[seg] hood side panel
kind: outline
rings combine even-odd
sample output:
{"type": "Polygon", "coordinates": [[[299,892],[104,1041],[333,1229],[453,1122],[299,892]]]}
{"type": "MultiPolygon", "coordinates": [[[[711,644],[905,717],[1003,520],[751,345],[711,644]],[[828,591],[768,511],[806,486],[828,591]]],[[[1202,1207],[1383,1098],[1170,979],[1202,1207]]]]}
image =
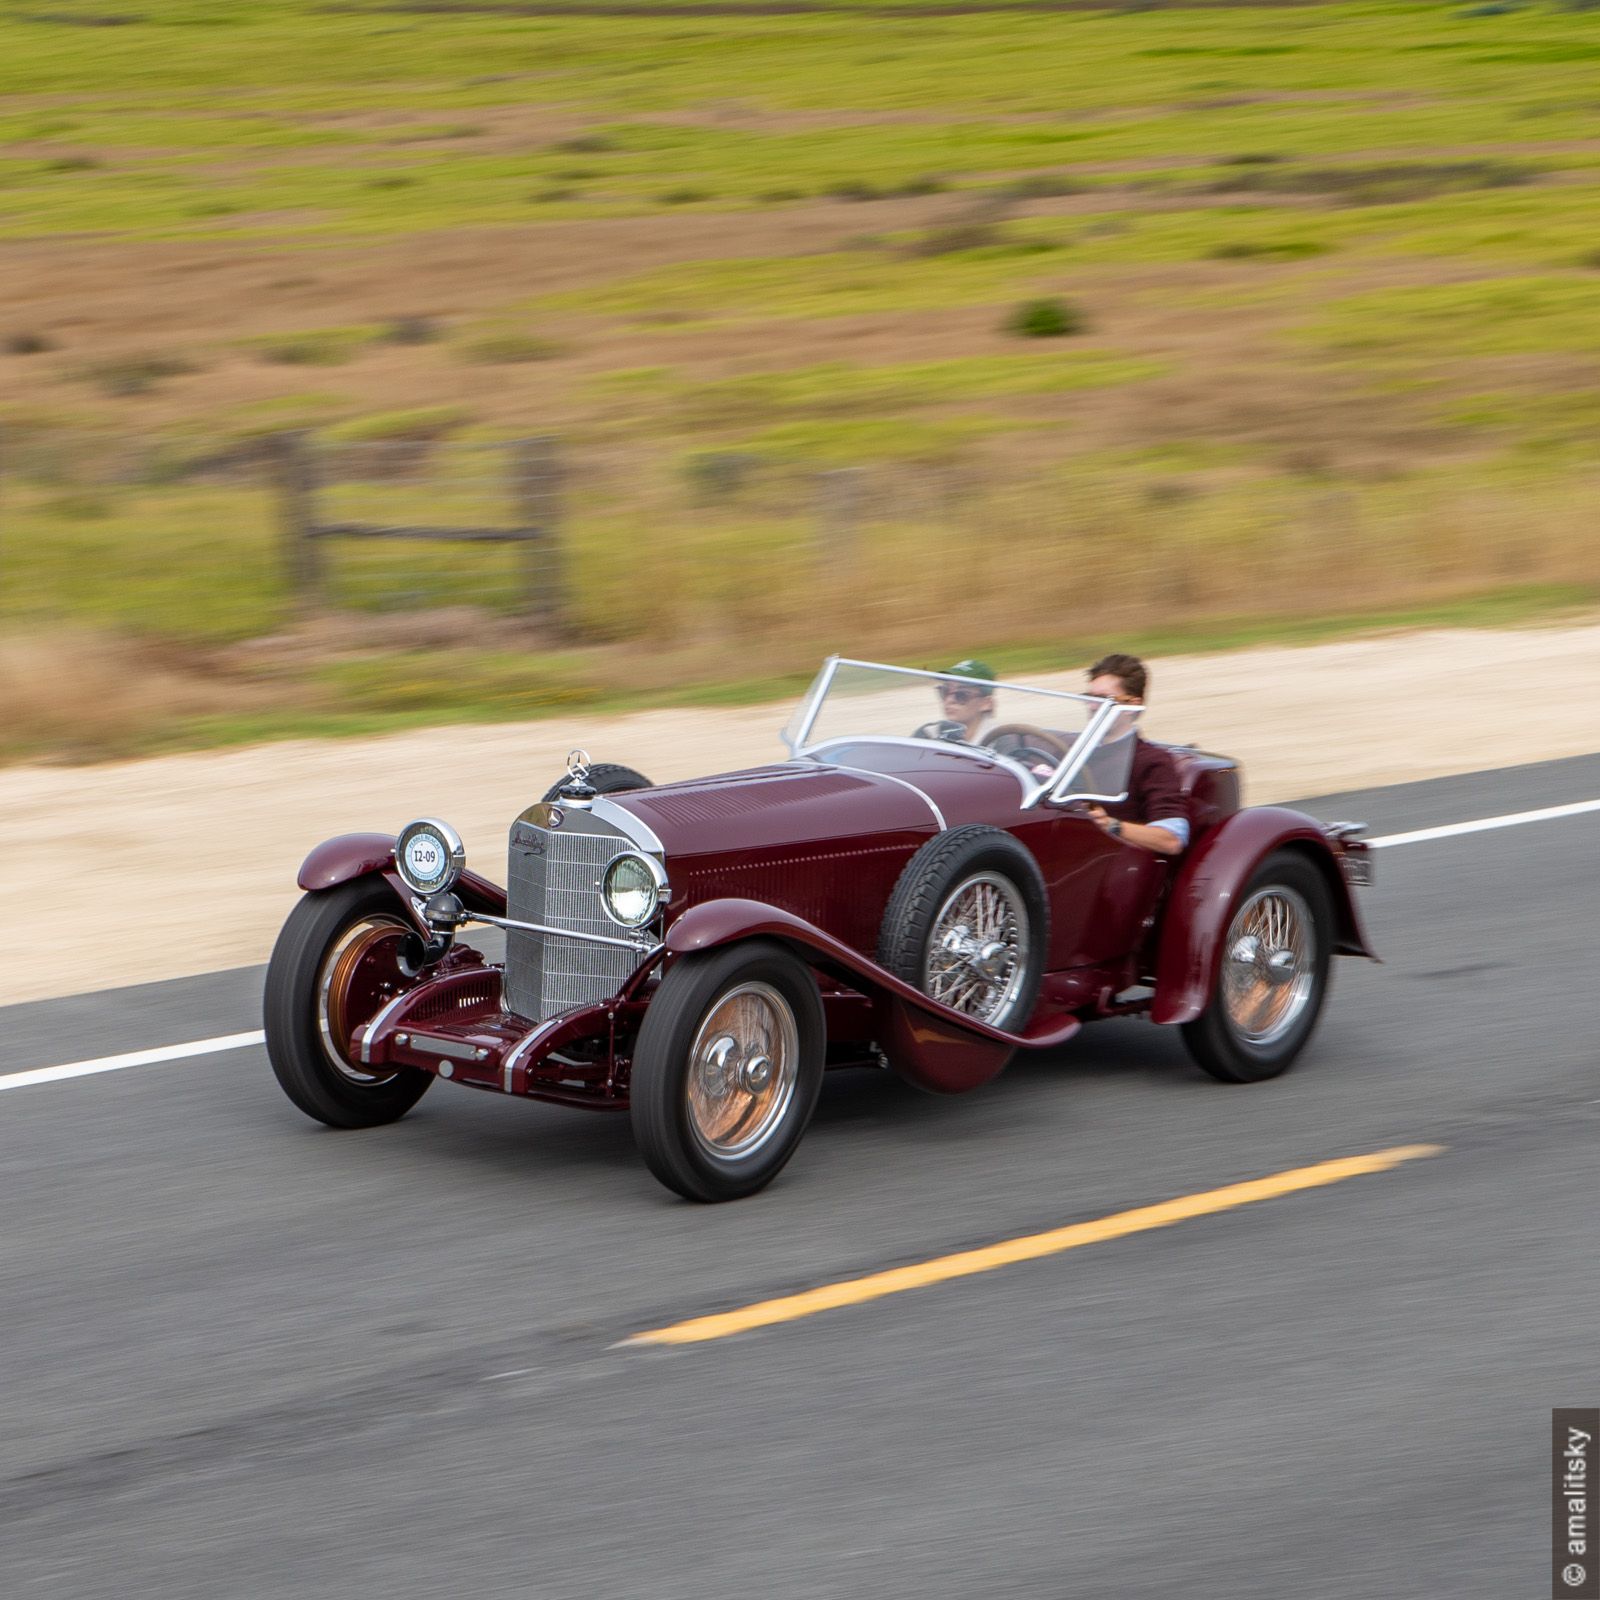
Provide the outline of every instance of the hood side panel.
{"type": "Polygon", "coordinates": [[[758,769],[697,782],[620,793],[610,798],[649,825],[662,840],[673,894],[666,913],[670,922],[691,905],[726,897],[760,900],[802,917],[869,956],[876,948],[884,907],[911,854],[938,830],[933,810],[918,790],[877,774],[849,772],[810,762],[758,769]]]}
{"type": "Polygon", "coordinates": [[[903,832],[874,839],[815,844],[801,851],[777,850],[698,857],[682,868],[670,868],[674,895],[668,909],[669,922],[693,905],[724,898],[759,900],[806,920],[871,958],[876,952],[885,906],[907,862],[929,834],[903,832]]]}

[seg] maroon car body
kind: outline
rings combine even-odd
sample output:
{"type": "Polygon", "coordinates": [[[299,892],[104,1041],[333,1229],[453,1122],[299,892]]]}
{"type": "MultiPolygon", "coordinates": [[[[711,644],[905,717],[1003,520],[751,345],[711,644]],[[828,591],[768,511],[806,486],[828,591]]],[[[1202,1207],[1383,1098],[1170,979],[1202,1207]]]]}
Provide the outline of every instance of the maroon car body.
{"type": "Polygon", "coordinates": [[[299,871],[309,901],[355,883],[387,884],[395,914],[353,967],[322,977],[321,1031],[358,1084],[425,1074],[486,1091],[599,1110],[628,1110],[640,1028],[675,965],[735,946],[782,947],[812,974],[826,1023],[826,1067],[888,1066],[921,1088],[947,1094],[973,1089],[994,1077],[1016,1051],[1058,1047],[1093,1019],[1144,1013],[1159,1024],[1197,1025],[1217,1003],[1220,965],[1242,898],[1267,861],[1286,862],[1305,902],[1320,883],[1333,953],[1372,955],[1349,882],[1365,880],[1365,847],[1351,826],[1329,826],[1282,807],[1241,809],[1236,764],[1192,749],[1174,748],[1191,835],[1183,854],[1167,858],[1108,836],[1074,803],[1033,803],[1012,766],[933,739],[861,739],[788,761],[697,780],[593,794],[583,782],[527,808],[510,830],[508,891],[468,870],[452,880],[456,905],[445,918],[407,882],[389,834],[347,834],[316,847],[299,871]],[[1049,903],[1045,951],[1029,1012],[1000,1027],[938,1000],[881,960],[886,911],[919,851],[961,829],[1004,832],[1035,862],[1049,903]],[[590,902],[607,858],[639,850],[664,864],[663,904],[648,928],[630,932],[609,924],[590,902]],[[506,961],[495,964],[451,938],[464,919],[508,923],[506,961]]]}

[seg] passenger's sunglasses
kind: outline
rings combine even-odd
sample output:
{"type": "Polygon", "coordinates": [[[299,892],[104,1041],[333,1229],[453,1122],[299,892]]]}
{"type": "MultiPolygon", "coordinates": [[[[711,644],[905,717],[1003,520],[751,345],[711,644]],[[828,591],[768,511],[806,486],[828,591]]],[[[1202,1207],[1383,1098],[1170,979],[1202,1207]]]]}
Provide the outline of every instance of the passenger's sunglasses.
{"type": "Polygon", "coordinates": [[[937,691],[942,700],[958,705],[965,705],[970,701],[982,698],[986,691],[954,685],[941,685],[937,691]]]}

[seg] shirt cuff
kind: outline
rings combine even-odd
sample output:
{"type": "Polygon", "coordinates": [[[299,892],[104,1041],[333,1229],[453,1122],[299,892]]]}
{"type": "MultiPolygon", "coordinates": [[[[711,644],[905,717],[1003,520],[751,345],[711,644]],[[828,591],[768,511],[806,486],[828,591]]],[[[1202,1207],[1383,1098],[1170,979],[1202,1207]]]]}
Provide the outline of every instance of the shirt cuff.
{"type": "Polygon", "coordinates": [[[1190,823],[1185,817],[1153,820],[1149,826],[1166,830],[1176,837],[1181,847],[1186,847],[1190,839],[1190,823]]]}

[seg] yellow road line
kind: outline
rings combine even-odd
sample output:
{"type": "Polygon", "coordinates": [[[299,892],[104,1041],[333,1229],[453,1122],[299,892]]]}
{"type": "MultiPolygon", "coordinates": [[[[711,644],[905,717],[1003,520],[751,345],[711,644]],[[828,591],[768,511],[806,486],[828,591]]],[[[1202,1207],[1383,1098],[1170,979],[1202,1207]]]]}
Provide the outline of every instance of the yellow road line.
{"type": "Polygon", "coordinates": [[[1422,1143],[1336,1159],[974,1249],[818,1287],[795,1294],[638,1333],[620,1342],[625,1345],[694,1343],[718,1339],[919,1288],[1162,1227],[1301,1191],[1335,1184],[1354,1177],[1388,1171],[1408,1161],[1441,1153],[1443,1146],[1422,1143]]]}

